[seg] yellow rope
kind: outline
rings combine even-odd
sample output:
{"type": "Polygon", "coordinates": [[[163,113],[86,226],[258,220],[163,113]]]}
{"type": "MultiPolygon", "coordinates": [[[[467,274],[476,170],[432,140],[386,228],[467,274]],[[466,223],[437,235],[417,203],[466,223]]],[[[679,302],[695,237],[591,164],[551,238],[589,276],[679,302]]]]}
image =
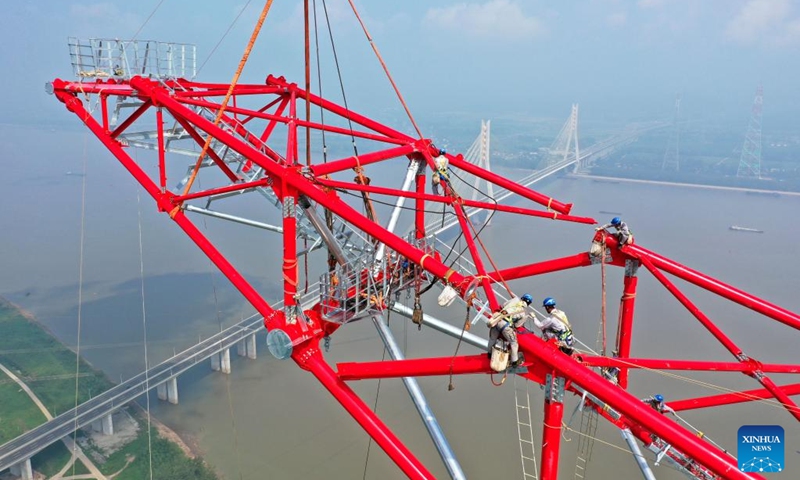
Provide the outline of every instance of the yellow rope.
{"type": "Polygon", "coordinates": [[[426,259],[431,257],[430,254],[425,253],[421,258],[419,262],[420,267],[424,269],[424,262],[426,259]]]}
{"type": "MultiPolygon", "coordinates": [[[[272,4],[274,0],[267,0],[256,25],[251,35],[251,37],[240,61],[238,67],[214,121],[214,127],[218,126],[227,107],[228,102],[230,99],[260,31],[272,4]]],[[[203,147],[190,177],[183,191],[182,195],[186,195],[190,190],[195,180],[200,168],[203,159],[207,153],[213,136],[208,133],[203,147]]]]}
{"type": "MultiPolygon", "coordinates": [[[[630,362],[618,357],[614,357],[613,359],[626,365],[641,370],[656,373],[661,375],[688,383],[704,387],[708,389],[735,395],[741,398],[766,404],[776,408],[785,408],[784,404],[774,399],[767,399],[761,398],[755,395],[749,394],[718,385],[671,373],[663,370],[646,367],[630,362]]],[[[593,353],[591,352],[583,352],[586,353],[593,353]]]]}

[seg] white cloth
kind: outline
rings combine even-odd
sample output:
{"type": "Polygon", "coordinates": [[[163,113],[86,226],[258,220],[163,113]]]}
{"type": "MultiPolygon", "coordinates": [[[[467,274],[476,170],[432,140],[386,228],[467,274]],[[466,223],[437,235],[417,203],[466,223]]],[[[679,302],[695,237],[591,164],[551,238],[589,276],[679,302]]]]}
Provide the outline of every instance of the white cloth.
{"type": "Polygon", "coordinates": [[[434,163],[436,167],[436,169],[440,172],[446,172],[449,165],[449,161],[447,157],[444,155],[440,155],[434,158],[434,163]]]}

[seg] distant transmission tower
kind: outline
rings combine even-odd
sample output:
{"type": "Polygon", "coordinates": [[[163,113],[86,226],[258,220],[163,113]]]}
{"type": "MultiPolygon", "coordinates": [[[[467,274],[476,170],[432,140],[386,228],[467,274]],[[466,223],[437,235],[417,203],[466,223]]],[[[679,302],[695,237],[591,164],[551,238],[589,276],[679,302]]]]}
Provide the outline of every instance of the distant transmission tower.
{"type": "Polygon", "coordinates": [[[673,121],[673,132],[666,149],[662,165],[662,171],[673,170],[678,172],[680,167],[679,147],[680,145],[680,130],[679,123],[681,96],[680,93],[676,94],[673,121]]]}
{"type": "Polygon", "coordinates": [[[758,86],[752,109],[752,113],[741,153],[740,161],[736,177],[761,178],[762,135],[762,120],[763,90],[762,86],[758,86]]]}

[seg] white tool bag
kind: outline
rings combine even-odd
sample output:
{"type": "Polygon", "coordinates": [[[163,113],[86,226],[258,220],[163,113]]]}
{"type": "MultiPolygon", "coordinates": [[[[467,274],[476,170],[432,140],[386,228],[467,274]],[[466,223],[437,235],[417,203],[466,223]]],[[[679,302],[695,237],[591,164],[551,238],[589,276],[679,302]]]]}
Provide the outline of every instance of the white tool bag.
{"type": "Polygon", "coordinates": [[[447,285],[438,297],[438,305],[445,307],[450,306],[458,295],[458,292],[454,288],[449,285],[447,285]]]}
{"type": "Polygon", "coordinates": [[[505,371],[508,367],[509,359],[509,352],[504,348],[495,344],[492,348],[490,366],[494,372],[501,372],[505,371]]]}

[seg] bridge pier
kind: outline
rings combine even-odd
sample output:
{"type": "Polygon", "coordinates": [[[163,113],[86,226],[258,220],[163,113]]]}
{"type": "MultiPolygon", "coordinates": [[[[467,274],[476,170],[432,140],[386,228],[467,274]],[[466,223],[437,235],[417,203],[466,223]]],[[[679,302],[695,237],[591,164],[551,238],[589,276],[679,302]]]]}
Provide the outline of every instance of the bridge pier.
{"type": "Polygon", "coordinates": [[[220,371],[223,373],[230,374],[231,370],[230,355],[230,349],[226,348],[220,352],[212,355],[211,358],[211,364],[212,370],[216,371],[220,371]]]}
{"type": "Polygon", "coordinates": [[[240,356],[245,357],[252,359],[257,359],[256,344],[257,346],[256,338],[256,334],[254,333],[244,338],[237,343],[237,354],[240,356]]]}
{"type": "Polygon", "coordinates": [[[10,469],[11,474],[16,476],[23,480],[33,480],[33,471],[30,458],[29,458],[17,464],[11,466],[10,469]]]}
{"type": "Polygon", "coordinates": [[[112,417],[113,413],[109,413],[109,414],[103,417],[92,422],[91,427],[93,431],[97,432],[101,432],[105,435],[113,435],[114,433],[113,422],[112,417]]]}
{"type": "Polygon", "coordinates": [[[177,377],[173,377],[162,383],[157,386],[157,395],[159,400],[167,401],[172,404],[178,404],[178,396],[177,377]]]}

